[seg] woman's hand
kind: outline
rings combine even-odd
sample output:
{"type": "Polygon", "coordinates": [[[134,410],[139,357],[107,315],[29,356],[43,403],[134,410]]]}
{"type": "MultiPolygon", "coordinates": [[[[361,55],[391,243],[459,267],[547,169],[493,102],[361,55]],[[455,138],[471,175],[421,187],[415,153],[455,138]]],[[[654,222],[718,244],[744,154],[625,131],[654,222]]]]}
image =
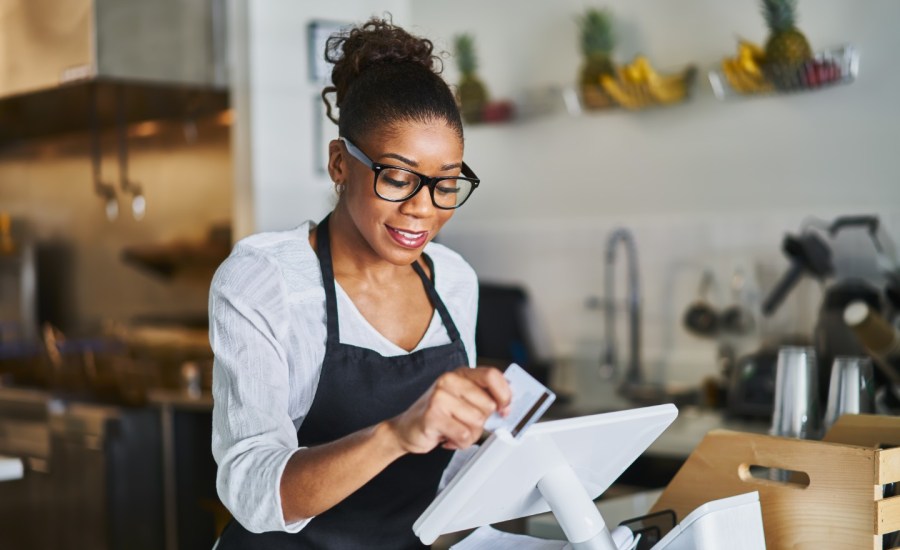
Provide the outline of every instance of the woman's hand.
{"type": "Polygon", "coordinates": [[[412,453],[427,453],[440,444],[447,449],[464,449],[475,443],[481,436],[485,422],[492,413],[499,411],[504,417],[508,412],[511,396],[510,388],[501,371],[492,367],[462,368],[443,374],[407,411],[388,421],[402,451],[412,453]]]}

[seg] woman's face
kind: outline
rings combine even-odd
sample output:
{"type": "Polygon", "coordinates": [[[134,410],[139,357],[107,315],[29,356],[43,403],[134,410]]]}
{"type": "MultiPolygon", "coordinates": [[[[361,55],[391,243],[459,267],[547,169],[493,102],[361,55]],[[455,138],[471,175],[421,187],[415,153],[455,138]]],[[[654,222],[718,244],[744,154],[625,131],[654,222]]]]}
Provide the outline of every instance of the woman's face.
{"type": "MultiPolygon", "coordinates": [[[[453,214],[453,210],[440,209],[434,206],[429,189],[423,186],[415,196],[403,202],[389,202],[377,196],[374,189],[374,174],[370,168],[349,154],[343,142],[332,142],[330,167],[333,179],[343,181],[344,187],[337,208],[344,208],[361,244],[379,258],[395,265],[409,265],[418,259],[425,245],[433,239],[453,214]]],[[[392,127],[387,131],[375,131],[360,137],[355,145],[376,164],[383,164],[406,168],[428,176],[452,176],[460,173],[464,147],[457,133],[441,120],[428,123],[406,122],[392,127]]]]}

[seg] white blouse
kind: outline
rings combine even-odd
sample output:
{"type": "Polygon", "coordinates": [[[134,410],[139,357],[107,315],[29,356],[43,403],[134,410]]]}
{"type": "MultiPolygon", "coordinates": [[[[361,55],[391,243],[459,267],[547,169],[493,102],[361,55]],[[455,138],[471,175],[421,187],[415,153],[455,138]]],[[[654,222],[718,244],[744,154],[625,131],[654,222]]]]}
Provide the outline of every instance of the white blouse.
{"type": "MultiPolygon", "coordinates": [[[[213,404],[212,452],[218,465],[216,492],[238,522],[251,532],[282,531],[299,532],[311,519],[285,524],[280,499],[280,479],[288,459],[298,448],[297,432],[311,406],[319,380],[326,342],[325,297],[318,259],[307,238],[315,223],[307,222],[293,230],[258,234],[239,241],[213,278],[209,299],[210,341],[215,357],[212,386],[213,404]]],[[[478,296],[476,273],[458,254],[439,244],[431,243],[424,249],[433,261],[435,287],[455,322],[468,355],[470,366],[474,366],[475,354],[474,338],[478,296]]],[[[364,318],[340,286],[336,284],[341,342],[373,350],[387,357],[409,353],[383,336],[364,318]]],[[[446,344],[450,340],[437,311],[416,350],[446,344]]]]}

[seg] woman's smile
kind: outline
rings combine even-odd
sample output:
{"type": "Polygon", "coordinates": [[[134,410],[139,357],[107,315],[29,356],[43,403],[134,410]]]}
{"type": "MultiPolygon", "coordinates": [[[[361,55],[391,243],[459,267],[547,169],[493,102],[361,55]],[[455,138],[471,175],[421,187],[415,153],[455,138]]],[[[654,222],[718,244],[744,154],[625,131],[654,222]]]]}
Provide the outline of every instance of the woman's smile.
{"type": "Polygon", "coordinates": [[[389,235],[400,245],[406,248],[417,249],[425,245],[428,241],[429,231],[421,231],[417,232],[396,228],[389,225],[385,224],[389,235]]]}

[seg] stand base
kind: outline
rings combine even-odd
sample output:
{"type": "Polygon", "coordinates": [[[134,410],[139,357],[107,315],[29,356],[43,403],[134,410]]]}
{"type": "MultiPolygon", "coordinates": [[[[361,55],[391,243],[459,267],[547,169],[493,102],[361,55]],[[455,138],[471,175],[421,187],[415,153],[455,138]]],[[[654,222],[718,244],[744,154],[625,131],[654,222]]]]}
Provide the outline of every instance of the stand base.
{"type": "Polygon", "coordinates": [[[602,517],[569,464],[563,461],[550,471],[538,482],[537,487],[541,494],[548,503],[558,522],[574,550],[619,550],[608,530],[602,517]]]}

